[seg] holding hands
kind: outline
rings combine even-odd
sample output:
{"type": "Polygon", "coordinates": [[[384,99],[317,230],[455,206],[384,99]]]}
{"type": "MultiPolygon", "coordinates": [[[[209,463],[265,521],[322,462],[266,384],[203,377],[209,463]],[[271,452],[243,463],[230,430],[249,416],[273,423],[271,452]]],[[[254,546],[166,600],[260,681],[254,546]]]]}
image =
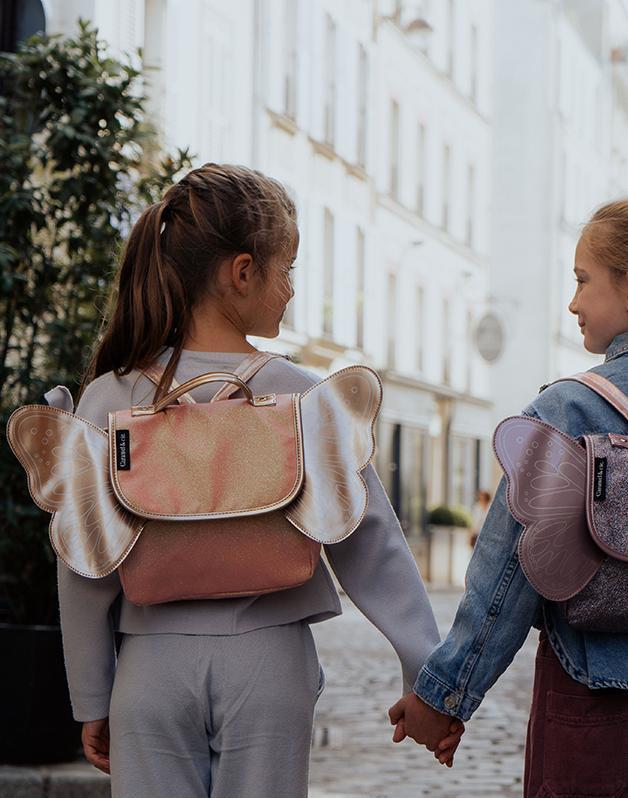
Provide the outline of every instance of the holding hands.
{"type": "Polygon", "coordinates": [[[412,738],[419,744],[425,745],[428,750],[432,751],[441,764],[445,764],[450,768],[453,764],[453,757],[465,728],[463,722],[458,719],[441,713],[426,704],[415,693],[408,693],[393,705],[389,711],[390,722],[396,726],[393,735],[393,742],[399,743],[407,736],[412,738]]]}

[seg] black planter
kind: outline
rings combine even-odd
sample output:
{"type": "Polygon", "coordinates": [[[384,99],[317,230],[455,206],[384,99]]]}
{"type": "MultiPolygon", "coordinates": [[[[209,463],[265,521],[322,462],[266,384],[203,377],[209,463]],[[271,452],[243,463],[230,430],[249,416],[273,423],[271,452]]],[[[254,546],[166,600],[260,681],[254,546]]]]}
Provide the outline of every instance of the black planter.
{"type": "Polygon", "coordinates": [[[0,623],[0,762],[14,764],[40,764],[74,760],[80,747],[81,725],[73,720],[65,675],[60,628],[48,626],[22,626],[0,623]]]}

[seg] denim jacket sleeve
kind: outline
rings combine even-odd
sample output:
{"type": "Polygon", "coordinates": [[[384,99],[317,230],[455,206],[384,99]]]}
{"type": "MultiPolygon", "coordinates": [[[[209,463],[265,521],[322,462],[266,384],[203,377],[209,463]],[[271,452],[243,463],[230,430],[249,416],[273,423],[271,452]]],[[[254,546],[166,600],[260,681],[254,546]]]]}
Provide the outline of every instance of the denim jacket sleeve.
{"type": "Polygon", "coordinates": [[[480,704],[486,692],[506,669],[525,640],[532,625],[539,622],[543,599],[528,583],[519,564],[517,545],[523,528],[510,513],[506,501],[506,481],[502,478],[480,534],[466,576],[466,589],[449,634],[430,656],[420,670],[413,691],[428,704],[441,712],[467,721],[480,704]]]}

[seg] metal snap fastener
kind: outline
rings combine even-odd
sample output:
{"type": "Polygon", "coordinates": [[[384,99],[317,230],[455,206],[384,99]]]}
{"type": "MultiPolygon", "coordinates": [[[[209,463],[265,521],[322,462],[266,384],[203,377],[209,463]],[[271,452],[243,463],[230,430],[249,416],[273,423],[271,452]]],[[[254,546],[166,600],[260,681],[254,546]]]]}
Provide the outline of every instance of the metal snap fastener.
{"type": "Polygon", "coordinates": [[[455,695],[451,694],[444,699],[444,704],[447,709],[454,709],[458,704],[458,699],[455,695]]]}

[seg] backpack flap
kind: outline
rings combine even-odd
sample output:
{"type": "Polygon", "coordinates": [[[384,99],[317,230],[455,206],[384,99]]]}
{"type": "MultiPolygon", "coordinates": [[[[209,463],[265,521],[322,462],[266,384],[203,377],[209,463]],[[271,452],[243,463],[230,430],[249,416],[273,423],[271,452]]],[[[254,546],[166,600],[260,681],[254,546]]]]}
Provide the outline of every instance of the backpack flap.
{"type": "Polygon", "coordinates": [[[284,507],[298,495],[303,485],[303,451],[299,394],[289,394],[254,397],[248,386],[232,374],[211,373],[196,377],[173,390],[154,405],[109,414],[110,473],[113,489],[119,501],[127,510],[141,517],[160,520],[204,520],[260,514],[284,507]],[[236,380],[246,397],[218,402],[177,405],[170,404],[181,394],[207,382],[220,382],[236,380]]]}
{"type": "Polygon", "coordinates": [[[628,435],[610,434],[583,435],[587,457],[586,517],[590,533],[597,544],[605,553],[619,560],[628,561],[628,435]]]}

